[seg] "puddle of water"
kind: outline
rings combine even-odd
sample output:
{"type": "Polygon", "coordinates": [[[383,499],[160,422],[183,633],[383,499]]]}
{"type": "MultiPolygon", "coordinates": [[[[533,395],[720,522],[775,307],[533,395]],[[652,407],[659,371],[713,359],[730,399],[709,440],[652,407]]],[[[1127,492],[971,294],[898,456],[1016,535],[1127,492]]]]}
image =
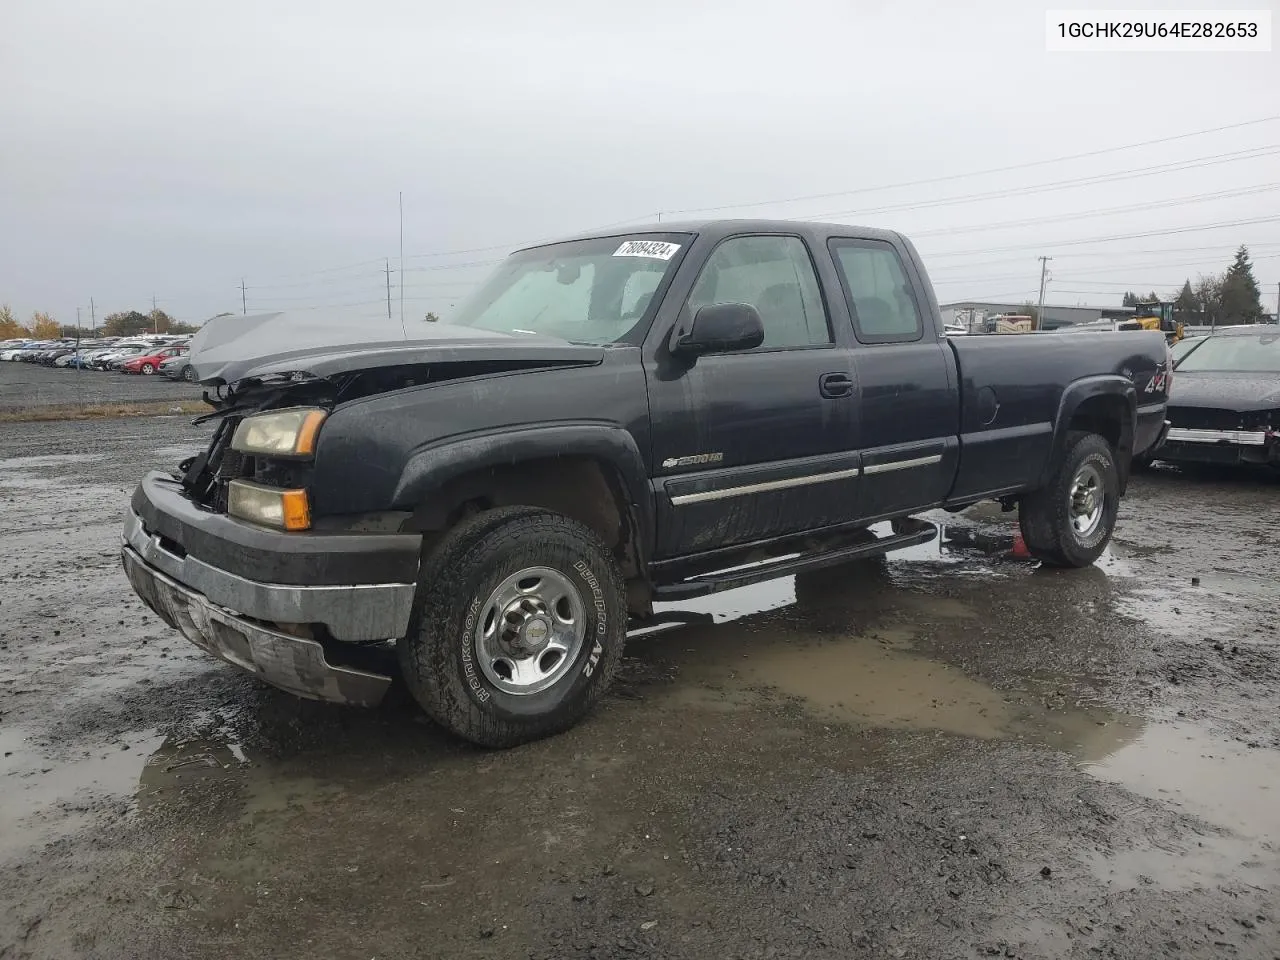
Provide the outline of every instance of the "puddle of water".
{"type": "Polygon", "coordinates": [[[1221,740],[1190,724],[1166,724],[1149,726],[1140,738],[1087,769],[1096,778],[1122,785],[1138,794],[1168,801],[1218,827],[1246,835],[1280,842],[1280,752],[1221,740]]]}
{"type": "MultiPolygon", "coordinates": [[[[909,629],[881,627],[850,636],[816,635],[779,622],[775,621],[728,629],[715,625],[695,626],[649,638],[654,654],[677,666],[680,680],[662,693],[673,705],[720,711],[746,709],[778,696],[793,702],[807,714],[825,720],[879,728],[936,730],[983,739],[1026,739],[1066,750],[1081,758],[1102,758],[1136,736],[1142,722],[1099,710],[1048,707],[1039,695],[1006,694],[970,677],[956,667],[912,653],[917,634],[909,629]]],[[[919,597],[933,615],[956,619],[958,628],[974,613],[955,600],[919,597]]]]}
{"type": "Polygon", "coordinates": [[[1118,851],[1114,856],[1097,856],[1091,865],[1100,877],[1125,886],[1151,882],[1162,887],[1177,888],[1226,882],[1280,883],[1280,752],[1217,739],[1193,724],[1150,725],[1141,736],[1100,761],[1086,765],[1084,770],[1100,780],[1120,785],[1137,794],[1166,803],[1222,832],[1210,831],[1167,846],[1118,851]]]}
{"type": "Polygon", "coordinates": [[[114,743],[96,745],[86,755],[66,760],[49,758],[41,748],[32,744],[26,732],[19,728],[10,727],[0,730],[0,822],[7,826],[0,833],[0,860],[71,831],[80,825],[91,801],[105,797],[132,797],[148,757],[163,739],[150,730],[131,733],[114,743]]]}
{"type": "Polygon", "coordinates": [[[235,778],[248,760],[238,744],[206,740],[177,740],[165,739],[146,760],[135,786],[139,809],[146,810],[189,787],[196,784],[206,785],[211,782],[235,778]]]}
{"type": "Polygon", "coordinates": [[[139,811],[145,811],[170,802],[177,802],[183,792],[192,789],[207,791],[219,783],[232,782],[240,789],[244,807],[242,816],[249,820],[272,819],[275,814],[315,813],[344,792],[340,785],[315,778],[283,775],[273,764],[263,765],[250,757],[239,742],[215,738],[205,739],[165,740],[146,761],[138,779],[136,794],[139,811]]]}
{"type": "Polygon", "coordinates": [[[1157,631],[1177,637],[1189,635],[1193,638],[1201,634],[1221,633],[1231,625],[1237,612],[1231,602],[1218,593],[1197,587],[1163,584],[1144,586],[1116,598],[1116,609],[1118,613],[1140,621],[1157,631]]]}
{"type": "Polygon", "coordinates": [[[724,623],[744,617],[790,606],[796,602],[795,577],[785,577],[730,591],[673,603],[658,603],[654,605],[655,612],[661,614],[689,613],[698,616],[711,616],[716,623],[724,623]]]}

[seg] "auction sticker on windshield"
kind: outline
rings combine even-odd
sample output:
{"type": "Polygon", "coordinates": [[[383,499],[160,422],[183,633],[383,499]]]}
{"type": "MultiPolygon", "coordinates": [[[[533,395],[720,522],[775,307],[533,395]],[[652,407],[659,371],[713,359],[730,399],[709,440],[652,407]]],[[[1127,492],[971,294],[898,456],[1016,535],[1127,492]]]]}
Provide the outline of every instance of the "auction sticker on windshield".
{"type": "Polygon", "coordinates": [[[612,256],[618,257],[627,256],[652,258],[666,261],[671,259],[680,248],[681,244],[659,241],[634,240],[623,243],[612,256]]]}

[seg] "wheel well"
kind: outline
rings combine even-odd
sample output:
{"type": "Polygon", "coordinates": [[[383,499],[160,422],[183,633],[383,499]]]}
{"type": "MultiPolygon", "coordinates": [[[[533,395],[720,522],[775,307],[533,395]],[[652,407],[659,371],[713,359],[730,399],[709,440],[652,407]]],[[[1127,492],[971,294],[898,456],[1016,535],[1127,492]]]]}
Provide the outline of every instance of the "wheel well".
{"type": "Polygon", "coordinates": [[[1118,454],[1132,452],[1132,426],[1128,403],[1124,397],[1113,395],[1099,395],[1084,400],[1073,414],[1068,425],[1069,430],[1095,433],[1105,438],[1118,454]]]}
{"type": "Polygon", "coordinates": [[[424,503],[416,509],[406,528],[429,535],[442,533],[457,524],[465,516],[503,506],[538,506],[577,520],[596,532],[617,557],[625,578],[641,577],[641,559],[638,547],[638,532],[624,481],[614,467],[588,457],[563,456],[543,458],[475,470],[449,480],[428,495],[424,503]]]}

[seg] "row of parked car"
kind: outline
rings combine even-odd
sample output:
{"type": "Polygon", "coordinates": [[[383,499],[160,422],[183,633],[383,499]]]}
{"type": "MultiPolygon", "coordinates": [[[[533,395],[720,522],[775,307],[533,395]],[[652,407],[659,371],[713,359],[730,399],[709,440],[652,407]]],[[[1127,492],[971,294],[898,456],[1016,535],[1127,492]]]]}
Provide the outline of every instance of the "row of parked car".
{"type": "Polygon", "coordinates": [[[171,379],[194,380],[194,373],[188,359],[188,343],[190,335],[182,336],[150,336],[123,338],[107,338],[88,340],[63,339],[39,341],[31,340],[13,340],[0,342],[0,361],[15,361],[33,363],[56,368],[96,370],[148,376],[159,374],[171,379]]]}

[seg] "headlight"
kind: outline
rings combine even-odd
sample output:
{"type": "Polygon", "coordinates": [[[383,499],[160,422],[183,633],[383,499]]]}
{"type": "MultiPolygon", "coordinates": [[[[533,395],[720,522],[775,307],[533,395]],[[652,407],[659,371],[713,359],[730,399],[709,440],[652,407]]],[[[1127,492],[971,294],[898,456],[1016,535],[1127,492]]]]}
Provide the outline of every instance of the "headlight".
{"type": "Polygon", "coordinates": [[[310,528],[309,501],[305,490],[297,489],[284,490],[235,479],[228,484],[228,514],[255,523],[291,531],[306,530],[310,528]]]}
{"type": "Polygon", "coordinates": [[[249,454],[286,456],[308,456],[314,453],[316,438],[320,427],[327,415],[323,409],[301,407],[268,412],[247,417],[237,426],[231,445],[233,449],[249,454]]]}

